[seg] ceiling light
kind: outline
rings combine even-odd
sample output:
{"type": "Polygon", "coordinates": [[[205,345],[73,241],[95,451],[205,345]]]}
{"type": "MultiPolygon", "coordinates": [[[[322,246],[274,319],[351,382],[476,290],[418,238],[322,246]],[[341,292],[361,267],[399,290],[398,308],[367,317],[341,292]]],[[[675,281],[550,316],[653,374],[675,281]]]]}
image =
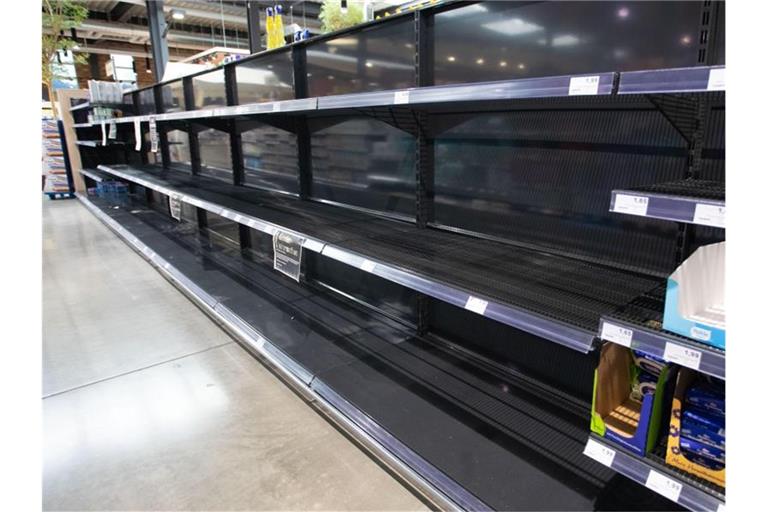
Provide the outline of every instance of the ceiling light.
{"type": "Polygon", "coordinates": [[[453,56],[448,56],[447,59],[449,62],[453,62],[457,59],[453,56]]]}
{"type": "Polygon", "coordinates": [[[617,15],[618,17],[623,19],[628,17],[630,13],[630,10],[626,7],[622,7],[617,11],[617,15]]]}
{"type": "Polygon", "coordinates": [[[171,15],[172,19],[177,20],[181,20],[185,18],[186,13],[184,10],[180,9],[171,9],[171,15]]]}
{"type": "Polygon", "coordinates": [[[539,31],[544,28],[536,24],[527,22],[519,18],[514,18],[512,19],[505,19],[483,24],[482,27],[495,32],[510,36],[515,36],[527,34],[539,31]]]}
{"type": "Polygon", "coordinates": [[[552,46],[556,47],[571,46],[579,44],[579,38],[573,35],[569,34],[562,35],[556,36],[552,39],[552,46]]]}
{"type": "Polygon", "coordinates": [[[505,61],[500,61],[499,66],[501,67],[505,67],[507,66],[507,62],[505,61]]]}
{"type": "Polygon", "coordinates": [[[525,69],[525,67],[526,67],[524,63],[519,63],[517,66],[517,68],[521,70],[525,69]]]}
{"type": "Polygon", "coordinates": [[[477,64],[480,65],[484,64],[484,59],[482,58],[478,58],[476,61],[477,64]]]}
{"type": "Polygon", "coordinates": [[[371,68],[373,67],[373,63],[369,61],[368,60],[365,64],[366,67],[371,68]]]}
{"type": "Polygon", "coordinates": [[[691,42],[691,37],[687,35],[681,38],[681,43],[684,45],[689,45],[691,42]]]}

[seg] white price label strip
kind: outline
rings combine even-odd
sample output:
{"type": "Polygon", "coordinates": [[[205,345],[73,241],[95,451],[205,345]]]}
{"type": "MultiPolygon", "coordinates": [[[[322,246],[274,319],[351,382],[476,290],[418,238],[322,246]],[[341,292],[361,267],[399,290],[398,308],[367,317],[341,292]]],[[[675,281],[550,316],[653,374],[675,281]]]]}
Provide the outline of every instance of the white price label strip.
{"type": "Polygon", "coordinates": [[[281,106],[279,102],[274,102],[273,105],[272,111],[274,112],[278,112],[281,110],[281,106]]]}
{"type": "Polygon", "coordinates": [[[648,198],[643,196],[639,196],[624,194],[616,194],[614,205],[614,211],[617,212],[641,216],[645,216],[647,214],[648,204],[648,198]]]}
{"type": "Polygon", "coordinates": [[[597,442],[590,438],[587,442],[583,454],[608,467],[611,467],[616,454],[615,450],[612,449],[597,442]]]}
{"type": "Polygon", "coordinates": [[[725,505],[721,504],[718,504],[716,512],[725,512],[726,510],[725,505]]]}
{"type": "Polygon", "coordinates": [[[365,271],[367,272],[371,272],[375,269],[376,265],[376,263],[372,261],[369,260],[365,260],[362,264],[360,268],[365,271]]]}
{"type": "Polygon", "coordinates": [[[724,206],[718,206],[714,205],[697,203],[694,212],[694,223],[704,225],[722,228],[725,228],[725,216],[726,210],[724,206]]]}
{"type": "Polygon", "coordinates": [[[645,483],[646,487],[662,495],[675,502],[678,501],[682,488],[682,484],[660,473],[653,470],[650,470],[648,477],[645,483]]]}
{"type": "Polygon", "coordinates": [[[142,138],[140,126],[140,120],[141,119],[137,118],[133,120],[134,127],[135,147],[135,151],[140,151],[142,144],[142,138]]]}
{"type": "Polygon", "coordinates": [[[707,90],[725,90],[725,68],[721,68],[719,69],[711,69],[709,75],[707,87],[707,90]]]}
{"type": "Polygon", "coordinates": [[[465,305],[465,309],[472,311],[481,315],[483,315],[488,305],[488,302],[479,298],[470,296],[467,301],[465,305]]]}
{"type": "Polygon", "coordinates": [[[569,84],[569,95],[595,95],[598,93],[599,85],[599,76],[588,76],[584,77],[571,77],[569,84]]]}
{"type": "Polygon", "coordinates": [[[633,331],[630,329],[609,323],[605,322],[602,324],[601,339],[619,344],[630,348],[633,336],[633,331]]]}
{"type": "Polygon", "coordinates": [[[699,369],[702,355],[701,351],[673,343],[667,342],[665,346],[663,357],[666,361],[679,364],[695,370],[699,369]]]}
{"type": "Polygon", "coordinates": [[[394,94],[394,104],[408,104],[409,102],[409,95],[410,91],[396,91],[394,94]]]}
{"type": "Polygon", "coordinates": [[[103,121],[99,124],[101,124],[102,142],[101,141],[102,146],[107,144],[107,133],[106,126],[104,121],[103,121]]]}

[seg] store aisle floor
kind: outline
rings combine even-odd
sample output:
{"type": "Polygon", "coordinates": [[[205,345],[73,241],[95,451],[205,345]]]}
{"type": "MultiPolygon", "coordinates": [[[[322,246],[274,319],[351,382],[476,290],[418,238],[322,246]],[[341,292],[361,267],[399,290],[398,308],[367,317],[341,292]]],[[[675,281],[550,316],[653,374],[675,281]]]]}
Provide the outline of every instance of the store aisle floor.
{"type": "Polygon", "coordinates": [[[45,510],[275,510],[424,510],[425,506],[279,381],[75,200],[43,201],[43,386],[44,450],[43,503],[45,510]]]}

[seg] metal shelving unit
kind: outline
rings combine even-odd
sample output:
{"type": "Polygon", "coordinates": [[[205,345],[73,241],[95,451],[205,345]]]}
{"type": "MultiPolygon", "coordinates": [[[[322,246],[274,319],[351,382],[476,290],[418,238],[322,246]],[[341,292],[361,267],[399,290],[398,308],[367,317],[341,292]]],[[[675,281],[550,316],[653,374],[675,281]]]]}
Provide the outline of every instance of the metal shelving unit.
{"type": "MultiPolygon", "coordinates": [[[[547,72],[571,74],[530,78],[527,70],[537,64],[471,57],[461,78],[449,65],[467,57],[451,38],[457,20],[468,13],[481,47],[491,52],[499,35],[519,28],[522,18],[497,2],[493,13],[471,1],[441,4],[301,42],[126,94],[135,114],[114,119],[123,148],[82,152],[97,159],[82,173],[91,180],[116,179],[130,183],[131,208],[111,208],[100,198],[81,200],[179,286],[333,414],[407,467],[408,478],[455,508],[566,508],[582,502],[588,508],[616,474],[583,456],[596,339],[618,342],[724,379],[724,353],[662,331],[656,295],[669,272],[702,240],[692,223],[717,227],[716,208],[724,208],[724,191],[700,176],[718,176],[721,154],[707,109],[724,91],[724,68],[713,63],[715,7],[705,1],[687,21],[710,31],[697,48],[677,49],[690,57],[674,69],[589,73],[606,65],[591,56],[572,58],[587,45],[539,44],[547,72]],[[271,259],[276,234],[298,236],[303,254],[298,285],[269,268],[256,269],[249,258],[271,259]],[[503,115],[520,116],[520,132],[505,147],[493,130],[509,130],[503,115]],[[411,427],[418,417],[455,446],[450,450],[411,427]],[[509,168],[515,179],[483,172],[496,160],[517,162],[509,168]],[[452,162],[451,154],[463,155],[464,132],[478,162],[452,162]],[[482,230],[487,215],[519,229],[482,230]],[[640,257],[619,256],[610,243],[627,243],[640,257]],[[479,181],[463,188],[450,181],[463,173],[479,181]],[[626,196],[640,198],[645,210],[625,208],[626,196]],[[261,147],[244,156],[244,133],[255,130],[247,143],[261,147]],[[585,133],[578,121],[584,112],[596,135],[585,133]],[[533,497],[522,491],[533,486],[554,491],[533,497]],[[541,395],[554,402],[551,409],[536,408],[541,395]],[[476,116],[497,114],[485,124],[473,125],[476,116]],[[622,131],[623,118],[632,115],[632,131],[622,131]],[[371,174],[369,181],[356,181],[355,170],[371,174]],[[662,219],[682,223],[676,227],[639,217],[662,219]],[[286,136],[275,142],[264,125],[286,136]],[[335,44],[337,40],[359,38],[359,45],[335,44]],[[476,226],[456,221],[477,214],[476,226]],[[376,161],[376,167],[358,169],[365,160],[376,161]],[[498,476],[515,473],[514,485],[498,476]],[[264,154],[280,156],[280,160],[261,161],[264,154]],[[220,247],[221,238],[240,246],[220,247]],[[404,415],[387,405],[401,403],[404,415]]],[[[652,456],[643,460],[590,437],[587,456],[691,510],[718,510],[723,494],[672,470],[652,456]],[[667,479],[676,494],[661,486],[657,473],[667,479]]],[[[679,20],[655,16],[654,34],[670,22],[676,38],[679,20]]],[[[77,129],[97,128],[101,123],[79,123],[77,129]]],[[[602,33],[601,21],[584,30],[602,33]]],[[[722,235],[722,230],[706,230],[711,239],[722,235]]],[[[530,9],[549,9],[548,4],[532,3],[530,9]]],[[[649,49],[643,33],[639,48],[649,49]]]]}

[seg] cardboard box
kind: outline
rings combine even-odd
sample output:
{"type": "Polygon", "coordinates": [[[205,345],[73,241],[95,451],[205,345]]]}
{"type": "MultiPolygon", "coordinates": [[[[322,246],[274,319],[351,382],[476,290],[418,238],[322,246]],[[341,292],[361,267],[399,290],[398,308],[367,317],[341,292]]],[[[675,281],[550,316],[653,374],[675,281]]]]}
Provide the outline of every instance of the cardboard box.
{"type": "Polygon", "coordinates": [[[660,428],[666,422],[662,415],[670,408],[664,403],[665,395],[669,395],[668,385],[677,368],[666,364],[660,371],[654,394],[644,394],[641,402],[631,398],[633,378],[642,370],[636,366],[630,349],[613,343],[605,343],[602,348],[598,367],[595,372],[591,418],[591,430],[629,450],[642,456],[656,445],[660,428]]]}
{"type": "Polygon", "coordinates": [[[704,479],[725,488],[725,468],[718,470],[711,469],[686,457],[681,448],[680,443],[681,422],[682,412],[685,406],[685,397],[688,387],[696,381],[696,372],[686,368],[682,368],[678,374],[675,390],[673,396],[666,456],[666,462],[672,466],[676,467],[693,475],[704,479]]]}
{"type": "Polygon", "coordinates": [[[699,247],[668,279],[663,322],[663,328],[670,331],[725,350],[725,242],[699,247]]]}

